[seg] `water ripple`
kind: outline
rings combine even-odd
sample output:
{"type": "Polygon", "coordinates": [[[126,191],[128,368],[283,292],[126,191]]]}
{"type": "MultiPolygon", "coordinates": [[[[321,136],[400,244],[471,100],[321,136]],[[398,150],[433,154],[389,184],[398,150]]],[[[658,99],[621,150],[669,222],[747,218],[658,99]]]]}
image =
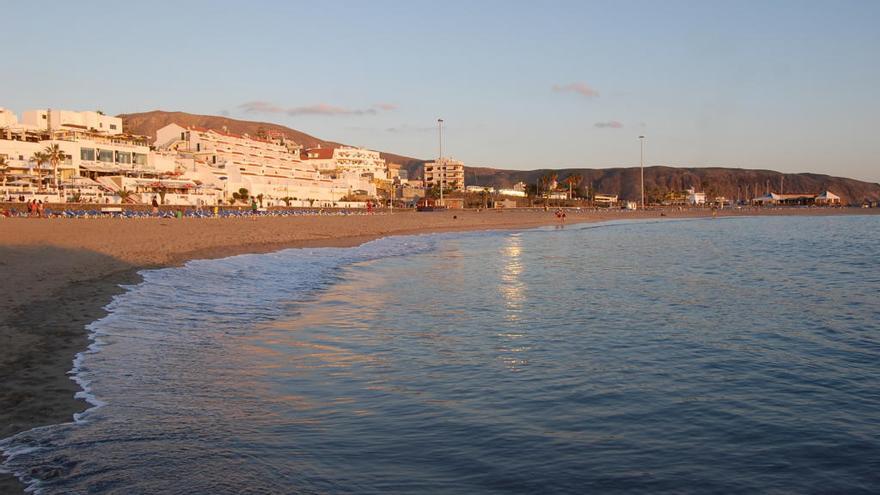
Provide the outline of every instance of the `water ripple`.
{"type": "Polygon", "coordinates": [[[766,218],[677,222],[628,222],[527,231],[392,238],[351,249],[311,249],[193,262],[182,268],[145,272],[145,281],[114,301],[109,316],[91,325],[96,343],[77,359],[77,377],[96,406],[73,423],[28,431],[0,444],[11,456],[4,467],[22,475],[38,493],[581,493],[585,492],[724,493],[782,492],[875,493],[880,490],[880,386],[880,250],[878,217],[766,218]]]}

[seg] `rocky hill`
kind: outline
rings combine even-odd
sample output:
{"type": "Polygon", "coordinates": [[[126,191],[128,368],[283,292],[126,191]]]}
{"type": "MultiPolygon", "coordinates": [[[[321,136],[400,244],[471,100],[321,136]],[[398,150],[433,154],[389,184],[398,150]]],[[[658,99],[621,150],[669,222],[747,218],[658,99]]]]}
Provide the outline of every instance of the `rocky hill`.
{"type": "MultiPolygon", "coordinates": [[[[813,173],[783,173],[775,171],[732,168],[689,168],[654,166],[645,168],[645,189],[647,198],[662,197],[667,191],[681,191],[691,186],[712,196],[722,196],[732,199],[747,199],[768,191],[789,193],[818,193],[828,190],[840,196],[843,202],[857,204],[867,199],[873,201],[880,200],[880,184],[813,173]]],[[[466,170],[466,184],[510,186],[520,181],[534,185],[543,176],[551,172],[556,174],[560,183],[572,173],[582,176],[581,190],[591,187],[597,193],[617,194],[623,199],[637,200],[640,196],[640,172],[638,166],[629,168],[536,170],[520,171],[485,168],[470,168],[466,170]]]]}
{"type": "MultiPolygon", "coordinates": [[[[221,130],[225,127],[230,132],[238,134],[247,134],[255,136],[261,131],[276,131],[282,133],[297,143],[307,147],[341,147],[341,143],[321,139],[291,128],[274,123],[239,120],[221,116],[200,115],[181,112],[172,112],[158,110],[148,112],[117,115],[123,119],[123,128],[133,134],[147,136],[155,140],[156,131],[168,124],[175,123],[184,126],[194,126],[212,129],[221,130]]],[[[389,162],[398,163],[406,167],[419,166],[423,161],[414,158],[383,152],[382,156],[389,162]]]]}
{"type": "MultiPolygon", "coordinates": [[[[827,189],[840,196],[845,203],[859,203],[865,200],[880,201],[880,184],[811,173],[782,173],[770,170],[755,170],[732,168],[688,168],[655,166],[645,168],[645,185],[648,198],[659,197],[668,191],[680,191],[692,186],[713,196],[721,195],[731,199],[754,197],[768,190],[790,193],[818,193],[827,189]]],[[[555,173],[560,181],[573,173],[582,176],[581,190],[591,187],[595,192],[619,195],[623,199],[637,200],[640,195],[638,167],[597,169],[542,169],[525,171],[466,166],[466,184],[508,187],[520,181],[533,185],[549,172],[555,173]]],[[[219,116],[198,115],[181,112],[153,111],[149,112],[120,115],[125,128],[131,133],[154,137],[156,130],[170,123],[216,129],[227,128],[229,132],[256,135],[261,131],[278,131],[305,147],[338,147],[343,144],[324,140],[275,123],[245,121],[219,116]]],[[[424,160],[383,152],[381,156],[390,162],[402,164],[412,178],[421,177],[424,160]]]]}

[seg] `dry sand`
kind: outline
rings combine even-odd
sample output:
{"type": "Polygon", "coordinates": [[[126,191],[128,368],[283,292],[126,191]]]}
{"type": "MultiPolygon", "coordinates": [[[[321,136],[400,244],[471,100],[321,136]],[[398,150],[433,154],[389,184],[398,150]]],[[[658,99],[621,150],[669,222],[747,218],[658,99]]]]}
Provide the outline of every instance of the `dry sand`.
{"type": "MultiPolygon", "coordinates": [[[[0,380],[0,439],[37,426],[70,421],[74,413],[85,409],[87,404],[72,397],[79,390],[67,375],[75,355],[87,346],[85,326],[103,315],[103,307],[122,290],[119,285],[138,282],[137,270],[178,264],[190,259],[224,257],[247,252],[266,252],[290,247],[351,246],[386,235],[481,229],[518,229],[558,223],[551,211],[456,211],[421,213],[400,210],[391,214],[347,216],[315,216],[218,219],[56,219],[0,218],[0,279],[4,288],[0,308],[0,380]]],[[[567,223],[637,218],[660,218],[660,212],[583,211],[569,213],[567,223]]],[[[718,215],[814,214],[879,213],[875,210],[831,209],[784,209],[749,211],[724,210],[718,215]]],[[[666,218],[711,216],[708,210],[665,211],[666,218]]],[[[11,477],[0,477],[0,493],[20,492],[20,488],[11,477]]]]}

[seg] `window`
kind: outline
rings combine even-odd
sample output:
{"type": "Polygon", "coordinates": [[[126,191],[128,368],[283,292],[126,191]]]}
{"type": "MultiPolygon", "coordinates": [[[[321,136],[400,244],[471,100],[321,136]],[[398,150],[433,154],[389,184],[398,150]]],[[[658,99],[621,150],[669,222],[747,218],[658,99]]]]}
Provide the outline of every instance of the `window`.
{"type": "Polygon", "coordinates": [[[110,124],[110,129],[114,130],[118,129],[117,128],[116,124],[110,124]]]}
{"type": "Polygon", "coordinates": [[[131,162],[131,153],[129,152],[122,152],[118,151],[115,153],[116,157],[116,162],[122,164],[130,164],[131,162]]]}
{"type": "Polygon", "coordinates": [[[106,150],[98,149],[97,158],[98,156],[98,161],[106,163],[114,163],[114,154],[112,150],[106,150]]]}
{"type": "Polygon", "coordinates": [[[140,166],[144,166],[147,165],[147,155],[142,153],[133,153],[133,163],[140,166]]]}
{"type": "Polygon", "coordinates": [[[95,149],[93,148],[81,148],[81,160],[86,161],[95,161],[95,149]]]}

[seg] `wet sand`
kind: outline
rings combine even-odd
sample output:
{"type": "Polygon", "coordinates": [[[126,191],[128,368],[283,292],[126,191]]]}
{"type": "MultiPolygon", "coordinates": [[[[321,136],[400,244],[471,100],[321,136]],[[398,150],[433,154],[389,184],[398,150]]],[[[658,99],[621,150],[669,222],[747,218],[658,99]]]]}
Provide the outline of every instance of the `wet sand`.
{"type": "MultiPolygon", "coordinates": [[[[112,297],[124,290],[119,285],[139,282],[138,270],[176,265],[191,259],[225,257],[243,253],[265,252],[298,247],[353,246],[383,236],[435,232],[486,229],[518,229],[559,223],[552,211],[503,211],[398,212],[365,216],[317,216],[217,219],[53,219],[0,218],[0,277],[4,288],[0,310],[0,378],[0,439],[37,426],[71,421],[73,414],[86,409],[87,403],[73,398],[79,387],[67,377],[75,355],[87,346],[86,325],[102,316],[112,297]]],[[[771,209],[763,210],[723,210],[718,216],[878,214],[880,210],[838,209],[771,209]]],[[[616,211],[569,212],[567,223],[643,218],[660,218],[660,211],[626,212],[616,211]]],[[[665,218],[710,217],[709,210],[665,211],[665,218]]],[[[16,479],[0,475],[0,493],[22,493],[16,479]]]]}

